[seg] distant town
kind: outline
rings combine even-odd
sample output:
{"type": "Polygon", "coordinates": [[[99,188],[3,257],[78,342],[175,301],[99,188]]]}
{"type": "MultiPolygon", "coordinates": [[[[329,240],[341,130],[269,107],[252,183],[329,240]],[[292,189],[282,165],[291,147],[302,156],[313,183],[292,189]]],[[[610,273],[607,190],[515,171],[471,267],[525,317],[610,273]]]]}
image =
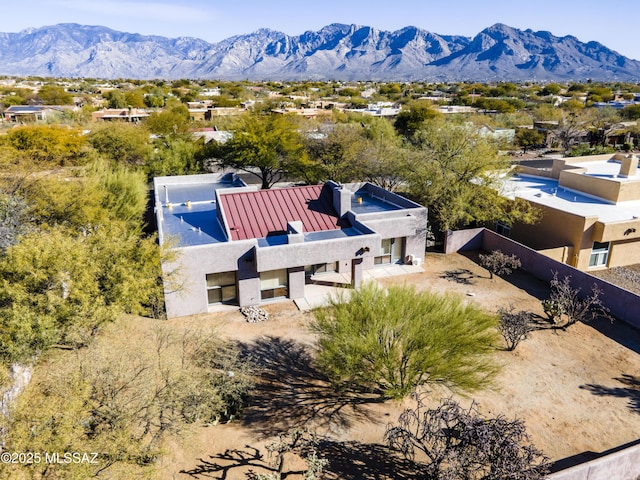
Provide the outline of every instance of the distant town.
{"type": "Polygon", "coordinates": [[[640,85],[624,82],[426,82],[153,80],[25,77],[3,76],[0,85],[0,478],[354,478],[471,478],[557,480],[620,478],[634,480],[639,476],[640,262],[640,85]]]}

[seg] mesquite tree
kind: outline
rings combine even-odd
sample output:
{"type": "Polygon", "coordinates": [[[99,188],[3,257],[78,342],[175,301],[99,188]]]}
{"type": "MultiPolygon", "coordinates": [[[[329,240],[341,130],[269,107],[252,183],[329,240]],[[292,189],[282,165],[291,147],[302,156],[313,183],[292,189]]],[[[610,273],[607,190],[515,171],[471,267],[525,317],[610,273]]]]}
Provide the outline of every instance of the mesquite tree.
{"type": "Polygon", "coordinates": [[[416,409],[409,408],[400,415],[397,425],[388,425],[384,440],[390,448],[397,450],[407,458],[414,459],[417,452],[426,458],[425,470],[421,478],[440,480],[541,480],[548,471],[548,458],[532,445],[527,434],[523,421],[517,419],[509,420],[501,415],[494,418],[486,418],[479,414],[475,403],[466,410],[452,399],[445,399],[435,408],[429,410],[418,395],[416,409]]]}

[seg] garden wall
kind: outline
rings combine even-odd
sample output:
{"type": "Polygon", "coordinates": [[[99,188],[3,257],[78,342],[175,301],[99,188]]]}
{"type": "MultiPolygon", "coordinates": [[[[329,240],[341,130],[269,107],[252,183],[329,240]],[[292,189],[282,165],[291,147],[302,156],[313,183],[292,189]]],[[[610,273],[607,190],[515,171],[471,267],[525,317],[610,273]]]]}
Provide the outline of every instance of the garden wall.
{"type": "MultiPolygon", "coordinates": [[[[602,291],[602,300],[615,318],[640,329],[640,296],[602,280],[542,254],[532,249],[487,229],[471,229],[448,233],[445,242],[445,253],[451,253],[460,251],[481,249],[487,251],[500,250],[504,253],[519,257],[524,271],[541,280],[548,282],[553,278],[553,274],[557,271],[559,279],[570,275],[572,286],[586,293],[590,292],[593,285],[597,284],[602,291]]],[[[614,452],[549,475],[547,480],[638,480],[640,476],[640,443],[632,446],[620,449],[614,452]]]]}
{"type": "Polygon", "coordinates": [[[560,279],[570,275],[572,287],[579,288],[581,292],[588,294],[596,283],[602,291],[602,301],[609,309],[612,316],[636,328],[640,328],[640,296],[575,268],[546,256],[532,249],[487,229],[483,228],[448,232],[445,243],[445,253],[451,253],[460,251],[481,249],[487,251],[499,250],[509,255],[514,254],[521,260],[522,270],[543,281],[549,282],[553,277],[556,271],[560,279]]]}
{"type": "Polygon", "coordinates": [[[640,476],[640,445],[635,445],[595,459],[554,473],[547,476],[547,480],[637,480],[640,476]]]}

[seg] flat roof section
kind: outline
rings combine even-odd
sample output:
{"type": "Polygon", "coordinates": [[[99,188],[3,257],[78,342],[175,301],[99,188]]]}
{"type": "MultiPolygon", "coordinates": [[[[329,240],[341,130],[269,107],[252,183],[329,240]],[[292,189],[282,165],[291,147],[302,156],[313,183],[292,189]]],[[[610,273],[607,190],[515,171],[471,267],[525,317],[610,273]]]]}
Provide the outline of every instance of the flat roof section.
{"type": "Polygon", "coordinates": [[[370,193],[366,191],[358,191],[353,194],[351,198],[351,210],[356,214],[376,213],[401,209],[401,207],[383,199],[374,196],[370,193]]]}
{"type": "Polygon", "coordinates": [[[630,220],[636,217],[640,217],[640,201],[630,201],[614,204],[558,186],[558,180],[522,175],[511,177],[506,183],[503,190],[504,194],[510,198],[519,197],[538,204],[584,217],[596,217],[603,223],[630,220]]]}
{"type": "Polygon", "coordinates": [[[168,177],[159,177],[155,179],[156,208],[161,210],[161,219],[160,225],[163,241],[173,239],[175,247],[184,247],[229,241],[217,216],[216,190],[245,185],[234,181],[234,176],[224,175],[208,175],[206,176],[168,177]]]}
{"type": "Polygon", "coordinates": [[[572,163],[571,167],[577,167],[586,169],[584,175],[622,182],[631,181],[640,179],[640,175],[638,174],[628,177],[623,177],[619,176],[621,165],[622,162],[610,159],[610,160],[587,162],[572,163]]]}
{"type": "Polygon", "coordinates": [[[193,203],[189,206],[181,204],[175,205],[172,204],[171,208],[165,205],[158,207],[163,209],[163,232],[165,240],[169,240],[174,239],[177,244],[172,246],[179,247],[183,247],[223,242],[227,241],[226,235],[216,216],[217,207],[215,202],[207,202],[193,203]]]}

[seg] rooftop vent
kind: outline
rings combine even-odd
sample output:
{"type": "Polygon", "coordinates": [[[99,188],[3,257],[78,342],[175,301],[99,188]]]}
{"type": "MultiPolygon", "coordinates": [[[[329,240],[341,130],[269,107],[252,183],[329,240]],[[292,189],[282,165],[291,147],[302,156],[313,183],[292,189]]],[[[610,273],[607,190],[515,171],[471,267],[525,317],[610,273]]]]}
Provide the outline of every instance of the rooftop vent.
{"type": "Polygon", "coordinates": [[[638,166],[638,157],[632,154],[630,154],[621,159],[621,166],[619,174],[620,177],[631,177],[636,175],[638,166]]]}

